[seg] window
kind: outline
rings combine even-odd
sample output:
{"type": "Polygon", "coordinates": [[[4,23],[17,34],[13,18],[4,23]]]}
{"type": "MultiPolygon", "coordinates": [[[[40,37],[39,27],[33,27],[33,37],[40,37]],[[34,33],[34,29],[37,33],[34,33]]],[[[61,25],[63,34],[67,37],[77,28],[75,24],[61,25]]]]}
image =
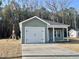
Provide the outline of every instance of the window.
{"type": "Polygon", "coordinates": [[[55,38],[57,36],[56,31],[55,29],[55,38]]]}
{"type": "Polygon", "coordinates": [[[60,29],[56,29],[55,32],[55,36],[56,38],[60,38],[61,36],[61,30],[60,29]]]}
{"type": "Polygon", "coordinates": [[[58,29],[58,37],[60,37],[61,33],[60,29],[59,31],[58,29]]]}

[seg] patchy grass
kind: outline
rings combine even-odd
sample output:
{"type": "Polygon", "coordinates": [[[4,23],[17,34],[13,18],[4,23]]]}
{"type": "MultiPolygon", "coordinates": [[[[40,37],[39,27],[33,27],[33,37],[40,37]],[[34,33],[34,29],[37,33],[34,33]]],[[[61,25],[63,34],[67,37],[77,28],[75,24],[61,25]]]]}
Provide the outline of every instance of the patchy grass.
{"type": "Polygon", "coordinates": [[[0,39],[0,59],[21,59],[19,56],[21,56],[22,52],[21,54],[21,43],[20,45],[19,40],[6,39],[2,39],[1,41],[0,39]],[[17,57],[18,58],[16,58],[16,57],[17,57]]]}
{"type": "Polygon", "coordinates": [[[71,39],[70,42],[66,43],[64,43],[60,44],[60,47],[69,49],[74,51],[79,52],[79,39],[74,40],[76,39],[71,39]]]}
{"type": "Polygon", "coordinates": [[[79,52],[79,44],[61,44],[60,47],[66,48],[71,50],[79,52]]]}

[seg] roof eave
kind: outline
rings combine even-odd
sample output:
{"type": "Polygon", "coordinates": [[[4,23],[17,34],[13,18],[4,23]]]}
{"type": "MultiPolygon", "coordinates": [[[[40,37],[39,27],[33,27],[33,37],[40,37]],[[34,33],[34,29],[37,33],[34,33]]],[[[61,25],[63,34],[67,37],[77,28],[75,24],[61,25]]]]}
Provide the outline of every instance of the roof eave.
{"type": "Polygon", "coordinates": [[[50,25],[47,27],[52,28],[54,27],[55,28],[67,28],[71,25],[50,25]]]}
{"type": "Polygon", "coordinates": [[[49,25],[51,24],[47,22],[40,18],[36,16],[32,17],[23,21],[18,24],[22,25],[21,24],[30,20],[34,18],[36,18],[40,20],[48,25],[49,25]]]}

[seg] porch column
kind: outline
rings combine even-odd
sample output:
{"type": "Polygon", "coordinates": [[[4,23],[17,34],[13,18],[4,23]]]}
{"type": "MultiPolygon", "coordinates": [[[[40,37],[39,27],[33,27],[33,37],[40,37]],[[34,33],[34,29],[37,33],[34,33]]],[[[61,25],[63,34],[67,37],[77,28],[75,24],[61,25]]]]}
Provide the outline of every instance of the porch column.
{"type": "Polygon", "coordinates": [[[64,27],[63,29],[63,41],[64,39],[64,27]]]}
{"type": "Polygon", "coordinates": [[[69,41],[68,36],[68,28],[66,28],[67,36],[67,41],[69,41]]]}
{"type": "Polygon", "coordinates": [[[47,42],[49,42],[49,31],[47,26],[47,42]]]}
{"type": "Polygon", "coordinates": [[[53,28],[53,42],[55,42],[55,37],[54,30],[54,26],[53,28]]]}

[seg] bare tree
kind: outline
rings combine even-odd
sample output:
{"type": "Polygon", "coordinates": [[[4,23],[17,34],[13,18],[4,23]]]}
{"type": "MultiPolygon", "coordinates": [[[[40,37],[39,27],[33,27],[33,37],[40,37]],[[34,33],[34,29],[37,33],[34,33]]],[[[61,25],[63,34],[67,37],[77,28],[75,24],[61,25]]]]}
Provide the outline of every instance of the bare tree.
{"type": "Polygon", "coordinates": [[[58,21],[58,17],[56,16],[58,16],[57,12],[62,11],[62,23],[64,23],[64,19],[63,21],[64,17],[64,9],[68,7],[70,5],[71,1],[72,0],[48,0],[50,1],[46,1],[47,5],[49,9],[52,13],[52,14],[54,17],[55,19],[55,16],[57,21],[58,21]]]}
{"type": "Polygon", "coordinates": [[[64,10],[70,5],[71,1],[72,0],[61,0],[60,2],[59,0],[60,9],[62,12],[62,23],[64,23],[64,17],[65,19],[64,14],[64,10]]]}
{"type": "Polygon", "coordinates": [[[58,10],[58,8],[57,1],[55,0],[50,0],[45,2],[47,3],[47,4],[50,11],[52,12],[51,19],[54,21],[56,14],[58,10]]]}

